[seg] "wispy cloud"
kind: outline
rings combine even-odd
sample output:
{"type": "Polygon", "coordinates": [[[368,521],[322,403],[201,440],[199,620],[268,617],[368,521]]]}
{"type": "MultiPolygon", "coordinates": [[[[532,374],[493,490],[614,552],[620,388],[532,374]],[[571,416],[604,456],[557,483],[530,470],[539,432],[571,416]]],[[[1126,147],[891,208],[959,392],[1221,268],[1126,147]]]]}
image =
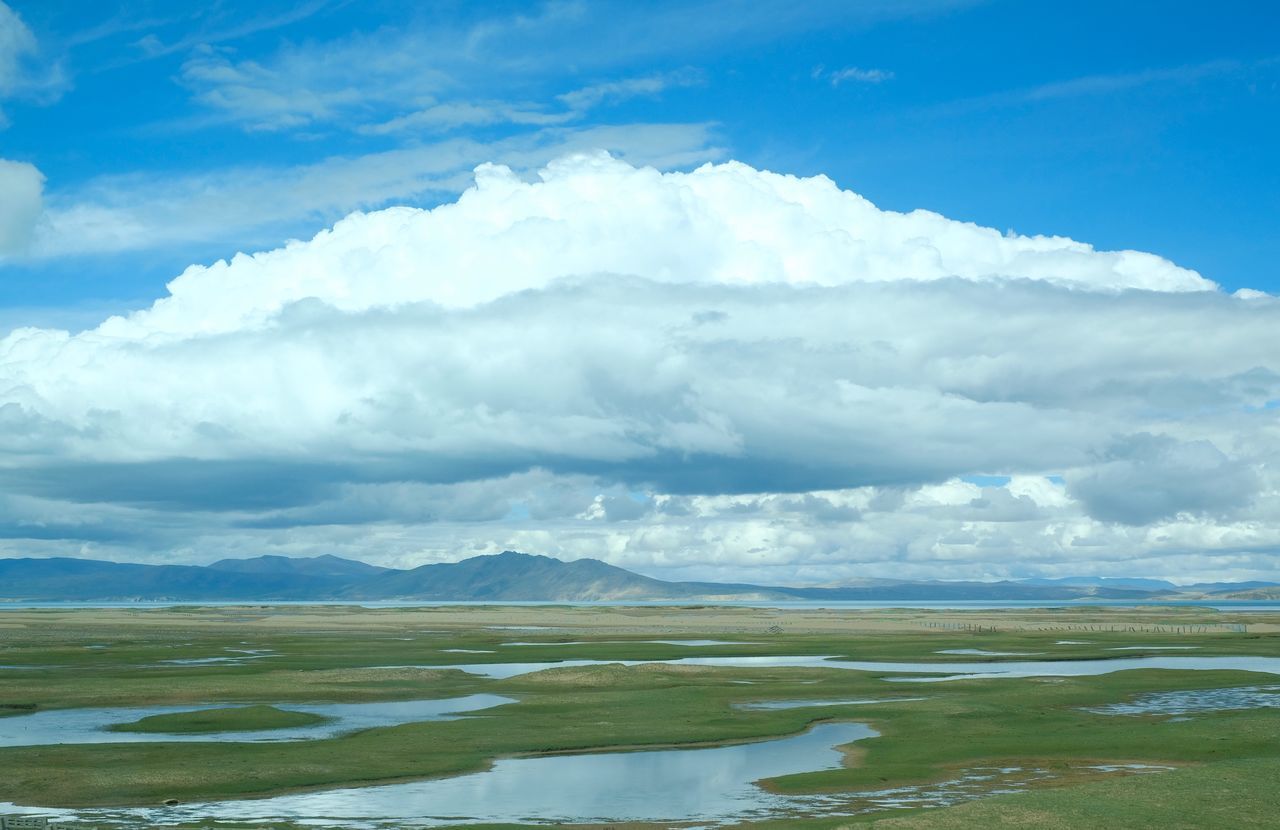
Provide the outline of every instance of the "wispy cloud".
{"type": "Polygon", "coordinates": [[[310,0],[310,2],[301,3],[285,12],[258,16],[246,20],[219,25],[215,24],[206,24],[167,43],[154,33],[140,39],[134,44],[139,51],[139,58],[144,59],[154,58],[184,51],[200,45],[217,44],[284,27],[304,20],[327,8],[345,4],[348,0],[338,3],[333,0],[310,0]]]}
{"type": "Polygon", "coordinates": [[[810,74],[813,79],[827,82],[833,87],[837,87],[844,83],[851,82],[865,84],[879,84],[894,78],[894,72],[877,68],[867,69],[852,66],[834,70],[828,70],[822,65],[817,65],[810,74]]]}
{"type": "Polygon", "coordinates": [[[1010,107],[1057,100],[1110,95],[1162,85],[1185,85],[1212,78],[1229,76],[1270,65],[1274,57],[1248,63],[1236,60],[1223,59],[1173,67],[1143,69],[1139,71],[1096,74],[1047,83],[1036,86],[999,92],[952,101],[929,108],[928,112],[936,114],[952,114],[1010,107]]]}
{"type": "Polygon", "coordinates": [[[353,157],[337,156],[315,164],[274,167],[239,167],[177,177],[136,174],[99,177],[80,187],[50,194],[31,255],[40,258],[163,248],[182,243],[270,244],[284,235],[313,232],[319,226],[356,209],[378,207],[393,203],[421,203],[463,190],[471,181],[474,166],[493,160],[520,170],[532,169],[563,153],[605,148],[636,163],[664,168],[679,167],[719,159],[725,154],[710,124],[637,124],[620,127],[547,128],[492,142],[461,138],[353,157]]]}
{"type": "MultiPolygon", "coordinates": [[[[67,79],[61,62],[44,57],[36,36],[17,13],[4,2],[0,0],[0,101],[8,99],[25,99],[47,104],[57,100],[67,87],[67,79]]],[[[0,110],[0,129],[7,124],[7,117],[0,110]]]]}
{"type": "Polygon", "coordinates": [[[702,73],[689,68],[674,72],[661,73],[594,84],[557,96],[557,100],[572,110],[584,111],[605,103],[614,102],[641,96],[655,96],[671,88],[694,86],[704,82],[702,73]]]}
{"type": "Polygon", "coordinates": [[[695,85],[702,82],[702,74],[690,68],[676,72],[662,73],[598,83],[555,96],[558,107],[532,101],[510,102],[498,100],[458,100],[433,102],[423,108],[376,123],[359,125],[354,130],[365,135],[384,135],[406,132],[441,133],[467,127],[502,125],[542,127],[569,123],[582,119],[594,108],[636,97],[655,96],[670,88],[695,85]]]}

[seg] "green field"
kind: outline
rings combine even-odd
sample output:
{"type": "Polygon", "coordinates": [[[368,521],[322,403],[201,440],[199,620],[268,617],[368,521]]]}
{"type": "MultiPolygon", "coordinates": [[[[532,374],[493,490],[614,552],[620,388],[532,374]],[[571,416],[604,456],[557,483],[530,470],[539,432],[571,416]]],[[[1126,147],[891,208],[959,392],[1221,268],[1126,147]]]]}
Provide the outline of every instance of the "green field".
{"type": "Polygon", "coordinates": [[[279,743],[129,743],[0,748],[0,801],[43,806],[154,805],[403,780],[482,770],[496,758],[552,753],[720,744],[794,734],[823,719],[869,723],[881,736],[851,745],[843,768],[782,777],[763,784],[778,793],[856,793],[951,780],[976,768],[1037,770],[1023,793],[985,797],[948,807],[757,823],[755,827],[1058,827],[1276,826],[1275,776],[1280,770],[1280,709],[1254,709],[1201,713],[1188,718],[1101,715],[1082,710],[1153,692],[1280,684],[1278,677],[1240,672],[1141,670],[1095,676],[965,680],[923,684],[886,683],[884,673],[812,668],[735,668],[662,665],[563,667],[499,681],[446,667],[463,663],[570,659],[655,660],[693,656],[828,655],[879,661],[1074,659],[1168,654],[1280,656],[1278,618],[1181,609],[951,612],[891,611],[830,612],[711,608],[213,609],[0,612],[0,664],[28,668],[0,671],[0,717],[74,707],[203,704],[214,710],[144,718],[129,730],[213,733],[298,725],[307,715],[275,709],[271,704],[443,698],[484,692],[518,701],[454,721],[407,724],[325,740],[279,743]],[[761,700],[870,699],[880,703],[780,710],[742,710],[734,705],[761,700]],[[1039,653],[1036,657],[967,657],[936,654],[946,648],[1039,653]],[[686,637],[732,640],[739,644],[697,647],[638,641],[686,637]],[[1109,764],[1159,765],[1172,771],[1138,775],[1092,769],[1109,764]],[[1185,652],[1110,650],[1143,644],[1196,646],[1185,652]],[[230,656],[242,662],[174,663],[230,656]],[[503,646],[511,640],[547,642],[543,645],[503,646]],[[496,624],[555,628],[503,630],[496,624]]]}

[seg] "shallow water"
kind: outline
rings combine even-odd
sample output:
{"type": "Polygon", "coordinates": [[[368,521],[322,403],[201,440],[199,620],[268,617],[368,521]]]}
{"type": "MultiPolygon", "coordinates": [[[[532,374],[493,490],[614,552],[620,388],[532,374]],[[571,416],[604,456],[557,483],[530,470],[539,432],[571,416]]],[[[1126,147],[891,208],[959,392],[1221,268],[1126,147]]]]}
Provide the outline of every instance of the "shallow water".
{"type": "Polygon", "coordinates": [[[930,677],[891,677],[885,679],[903,682],[931,682],[979,678],[1012,678],[1046,676],[1090,676],[1137,669],[1194,670],[1238,670],[1280,675],[1280,657],[1221,656],[1155,656],[1085,660],[981,662],[896,662],[844,660],[828,656],[741,656],[737,657],[689,657],[664,660],[582,660],[381,667],[386,668],[406,668],[457,669],[470,673],[498,679],[508,678],[548,669],[609,665],[634,665],[655,663],[747,668],[824,668],[886,673],[935,675],[930,677]]]}
{"type": "MultiPolygon", "coordinates": [[[[165,826],[223,820],[261,823],[294,821],[305,826],[370,830],[488,822],[537,823],[617,823],[629,821],[678,821],[686,827],[707,827],[752,820],[784,819],[807,815],[850,816],[912,808],[943,807],[994,794],[1020,792],[1032,783],[1053,779],[1058,774],[1042,768],[980,767],[962,770],[955,777],[930,784],[808,796],[776,796],[752,784],[759,779],[839,767],[843,756],[834,747],[877,735],[863,724],[823,723],[800,735],[755,743],[700,749],[677,749],[496,760],[491,771],[419,782],[332,790],[259,799],[159,807],[70,811],[0,804],[0,811],[86,821],[105,827],[165,826]]],[[[1124,763],[1075,768],[1099,775],[1157,773],[1170,768],[1124,763]]]]}
{"type": "Polygon", "coordinates": [[[1096,707],[1086,707],[1085,711],[1109,715],[1140,715],[1155,714],[1182,715],[1191,713],[1262,708],[1280,708],[1280,686],[1253,686],[1218,689],[1174,691],[1142,695],[1129,702],[1112,704],[1096,707]]]}
{"type": "Polygon", "coordinates": [[[609,644],[662,644],[695,647],[729,645],[760,645],[760,642],[730,641],[707,639],[691,639],[689,640],[613,640],[540,642],[522,641],[501,643],[502,646],[559,646],[609,644]]]}
{"type": "Polygon", "coordinates": [[[66,744],[166,742],[273,742],[323,739],[361,730],[427,721],[452,720],[465,714],[516,701],[488,693],[448,699],[344,704],[275,704],[278,709],[322,715],[333,720],[308,726],[258,731],[190,734],[115,732],[106,730],[111,725],[131,723],[143,717],[229,707],[212,705],[96,708],[51,710],[0,718],[0,747],[66,744]]]}
{"type": "Polygon", "coordinates": [[[841,766],[843,754],[834,747],[877,735],[869,726],[853,723],[824,723],[793,737],[721,747],[499,759],[490,771],[426,781],[286,795],[269,798],[139,809],[79,811],[77,817],[89,821],[139,821],[154,825],[221,820],[304,821],[309,825],[343,826],[428,825],[480,822],[572,822],[675,821],[708,822],[787,815],[809,799],[770,794],[751,783],[760,779],[841,766]]]}
{"type": "Polygon", "coordinates": [[[922,697],[911,697],[907,698],[881,698],[838,700],[786,700],[764,701],[734,704],[733,708],[746,711],[761,710],[780,710],[802,708],[847,705],[859,705],[893,703],[926,700],[922,697]]]}
{"type": "Polygon", "coordinates": [[[982,649],[966,648],[952,649],[939,650],[934,653],[938,654],[962,656],[1032,656],[1044,653],[1042,652],[1011,652],[991,651],[982,649]]]}

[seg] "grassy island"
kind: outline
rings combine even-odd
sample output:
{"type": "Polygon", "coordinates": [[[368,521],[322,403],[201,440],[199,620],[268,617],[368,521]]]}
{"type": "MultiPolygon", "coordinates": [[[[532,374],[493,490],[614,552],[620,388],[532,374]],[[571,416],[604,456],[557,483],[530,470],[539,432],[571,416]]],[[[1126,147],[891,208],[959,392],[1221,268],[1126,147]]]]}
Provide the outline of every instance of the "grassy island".
{"type": "Polygon", "coordinates": [[[136,721],[111,727],[109,731],[122,732],[173,734],[210,734],[228,732],[262,731],[310,726],[326,722],[331,719],[315,714],[281,709],[268,705],[243,706],[154,715],[142,718],[136,721]]]}

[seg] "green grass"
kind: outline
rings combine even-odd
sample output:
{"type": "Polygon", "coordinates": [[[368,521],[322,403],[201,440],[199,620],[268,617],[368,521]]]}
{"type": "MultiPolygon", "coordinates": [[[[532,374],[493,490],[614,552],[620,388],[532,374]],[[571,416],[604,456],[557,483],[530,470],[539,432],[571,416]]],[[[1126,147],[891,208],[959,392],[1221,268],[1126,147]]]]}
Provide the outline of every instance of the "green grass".
{"type": "Polygon", "coordinates": [[[997,796],[942,810],[919,811],[910,815],[873,821],[874,830],[957,830],[961,828],[1037,828],[1041,830],[1090,830],[1094,828],[1137,830],[1199,830],[1206,828],[1275,828],[1280,814],[1280,759],[1227,760],[1156,775],[1131,776],[1009,796],[997,796]]]}
{"type": "Polygon", "coordinates": [[[310,726],[327,722],[332,719],[317,714],[279,709],[268,705],[246,706],[154,715],[145,717],[130,723],[109,726],[108,731],[138,733],[195,734],[260,731],[310,726]]]}

